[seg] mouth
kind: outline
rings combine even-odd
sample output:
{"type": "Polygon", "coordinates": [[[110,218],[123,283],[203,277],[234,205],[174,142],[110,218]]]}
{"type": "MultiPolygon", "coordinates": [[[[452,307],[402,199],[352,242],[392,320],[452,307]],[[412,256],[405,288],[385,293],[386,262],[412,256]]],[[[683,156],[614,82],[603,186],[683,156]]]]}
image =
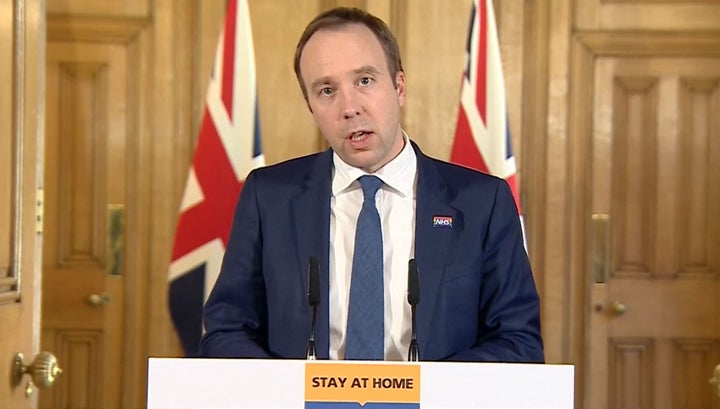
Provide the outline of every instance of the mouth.
{"type": "Polygon", "coordinates": [[[363,130],[358,130],[360,131],[351,132],[347,137],[348,140],[352,142],[359,142],[363,141],[368,138],[371,133],[371,132],[363,130]]]}

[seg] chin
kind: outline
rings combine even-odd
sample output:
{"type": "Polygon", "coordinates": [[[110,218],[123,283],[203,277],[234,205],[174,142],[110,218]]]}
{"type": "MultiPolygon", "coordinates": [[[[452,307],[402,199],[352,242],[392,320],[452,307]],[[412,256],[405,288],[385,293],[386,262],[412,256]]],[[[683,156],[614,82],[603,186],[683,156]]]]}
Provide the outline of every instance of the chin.
{"type": "Polygon", "coordinates": [[[344,156],[346,157],[341,156],[342,159],[348,164],[354,167],[363,169],[368,167],[372,165],[373,161],[371,159],[373,158],[364,158],[366,152],[358,152],[360,153],[355,153],[344,156]]]}

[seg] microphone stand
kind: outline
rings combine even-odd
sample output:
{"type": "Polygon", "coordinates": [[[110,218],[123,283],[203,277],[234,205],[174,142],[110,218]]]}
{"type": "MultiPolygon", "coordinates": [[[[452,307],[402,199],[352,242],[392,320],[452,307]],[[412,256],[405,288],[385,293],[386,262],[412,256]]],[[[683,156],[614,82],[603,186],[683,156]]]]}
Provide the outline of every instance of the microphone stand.
{"type": "Polygon", "coordinates": [[[408,361],[413,362],[419,362],[419,348],[417,340],[416,327],[416,307],[420,300],[420,295],[418,269],[416,261],[411,259],[408,266],[408,285],[407,298],[411,308],[411,339],[408,352],[408,361]]]}
{"type": "Polygon", "coordinates": [[[306,360],[316,360],[317,358],[316,354],[315,339],[317,308],[320,302],[319,277],[318,259],[312,256],[309,258],[308,269],[308,302],[312,310],[311,330],[306,350],[306,360]]]}

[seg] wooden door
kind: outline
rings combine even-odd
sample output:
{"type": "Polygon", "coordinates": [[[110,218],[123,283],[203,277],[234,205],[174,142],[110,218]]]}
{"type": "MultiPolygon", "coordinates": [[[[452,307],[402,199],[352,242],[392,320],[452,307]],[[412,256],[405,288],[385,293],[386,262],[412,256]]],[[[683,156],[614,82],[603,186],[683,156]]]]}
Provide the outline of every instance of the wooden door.
{"type": "Polygon", "coordinates": [[[45,237],[43,249],[43,321],[42,346],[56,350],[58,358],[65,362],[67,375],[50,394],[42,394],[41,407],[120,407],[122,382],[120,382],[125,338],[123,334],[124,284],[127,273],[124,262],[124,220],[127,189],[126,77],[127,55],[125,46],[72,42],[50,41],[47,48],[46,142],[45,237]]]}
{"type": "Polygon", "coordinates": [[[720,405],[714,389],[708,381],[720,359],[720,162],[720,57],[702,55],[702,49],[685,49],[685,56],[653,56],[599,57],[595,63],[591,174],[591,265],[593,274],[590,294],[589,365],[593,377],[587,391],[593,407],[620,408],[710,408],[720,405]]]}
{"type": "Polygon", "coordinates": [[[16,353],[23,354],[24,364],[30,364],[38,350],[39,328],[39,272],[41,231],[38,219],[42,213],[42,119],[43,115],[41,74],[43,76],[44,58],[41,52],[44,21],[42,0],[0,0],[0,68],[0,330],[3,334],[0,338],[0,407],[26,408],[35,406],[37,393],[35,387],[27,384],[30,380],[28,374],[16,379],[13,364],[16,353]]]}

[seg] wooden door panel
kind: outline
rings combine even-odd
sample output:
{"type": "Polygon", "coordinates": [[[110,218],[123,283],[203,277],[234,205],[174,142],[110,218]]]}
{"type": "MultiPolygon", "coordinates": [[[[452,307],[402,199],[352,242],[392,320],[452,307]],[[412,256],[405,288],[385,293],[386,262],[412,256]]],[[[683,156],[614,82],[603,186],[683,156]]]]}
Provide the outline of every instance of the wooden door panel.
{"type": "Polygon", "coordinates": [[[716,118],[720,108],[720,58],[605,57],[598,59],[595,67],[592,196],[592,213],[608,215],[609,252],[606,256],[606,277],[596,277],[591,293],[593,312],[590,322],[590,350],[599,354],[590,358],[593,377],[589,390],[591,401],[605,407],[665,407],[708,408],[719,403],[707,381],[718,360],[720,341],[720,247],[720,193],[716,179],[720,172],[720,127],[716,118]]]}
{"type": "Polygon", "coordinates": [[[653,341],[646,338],[630,338],[628,339],[611,339],[608,346],[609,351],[610,363],[608,367],[610,407],[633,408],[651,408],[651,394],[653,390],[653,378],[652,373],[655,354],[653,341]]]}
{"type": "Polygon", "coordinates": [[[611,279],[607,298],[616,301],[622,300],[628,310],[622,315],[609,321],[609,331],[614,334],[631,334],[638,337],[647,337],[670,338],[681,336],[687,338],[714,338],[718,336],[719,321],[715,304],[717,292],[714,280],[678,278],[665,280],[649,278],[623,278],[611,279]]]}
{"type": "Polygon", "coordinates": [[[708,408],[717,407],[718,403],[715,389],[709,386],[709,382],[702,382],[709,379],[707,367],[714,368],[720,358],[720,346],[717,341],[709,337],[704,339],[677,339],[672,344],[672,354],[673,370],[667,373],[671,376],[670,380],[674,386],[673,391],[673,404],[677,407],[700,408],[708,408]],[[702,380],[697,383],[697,379],[702,380]]]}
{"type": "Polygon", "coordinates": [[[92,329],[88,330],[76,329],[65,331],[50,329],[42,331],[42,345],[51,345],[56,348],[55,353],[64,359],[63,374],[62,378],[58,379],[56,387],[48,391],[42,391],[40,395],[40,407],[71,408],[86,408],[95,407],[94,402],[103,402],[103,367],[96,364],[103,360],[103,332],[92,329]]]}

